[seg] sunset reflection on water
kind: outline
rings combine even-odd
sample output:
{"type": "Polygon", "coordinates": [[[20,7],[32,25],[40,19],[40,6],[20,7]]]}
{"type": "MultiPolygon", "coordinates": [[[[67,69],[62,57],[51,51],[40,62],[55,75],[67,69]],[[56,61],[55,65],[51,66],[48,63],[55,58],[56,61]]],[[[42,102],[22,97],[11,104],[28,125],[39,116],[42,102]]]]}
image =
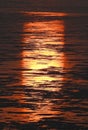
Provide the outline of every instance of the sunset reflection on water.
{"type": "MultiPolygon", "coordinates": [[[[53,110],[53,103],[51,103],[51,99],[44,98],[43,95],[46,91],[53,92],[59,92],[61,89],[61,83],[63,80],[63,76],[58,73],[63,73],[64,61],[64,53],[59,51],[58,48],[62,49],[64,45],[64,22],[63,20],[37,21],[36,19],[36,21],[24,23],[23,32],[24,32],[22,36],[23,36],[23,41],[22,39],[23,44],[22,59],[22,69],[23,67],[22,76],[22,85],[29,87],[28,90],[29,92],[31,88],[37,92],[32,92],[31,95],[34,101],[36,99],[37,101],[30,102],[30,104],[34,104],[36,105],[35,110],[33,110],[27,118],[28,121],[36,122],[40,121],[43,117],[50,118],[57,117],[58,114],[61,114],[61,111],[53,110]],[[59,83],[57,82],[58,80],[59,82],[59,83]]],[[[31,98],[26,96],[25,99],[27,100],[31,98]]],[[[21,110],[23,111],[27,110],[25,109],[21,110]]]]}
{"type": "MultiPolygon", "coordinates": [[[[88,55],[88,49],[87,45],[88,41],[85,35],[87,31],[86,28],[88,22],[83,20],[86,16],[78,14],[73,14],[54,12],[22,12],[18,13],[9,13],[7,17],[12,17],[16,16],[17,18],[15,21],[6,19],[3,17],[2,23],[0,26],[2,30],[1,37],[2,44],[0,44],[0,90],[0,124],[3,130],[13,129],[20,130],[30,130],[34,129],[45,130],[63,130],[67,129],[78,130],[84,130],[87,126],[87,92],[88,80],[87,82],[88,62],[87,63],[88,55]],[[4,28],[3,19],[6,25],[6,28],[2,29],[2,25],[4,28]]],[[[3,15],[7,15],[7,13],[3,15]]]]}
{"type": "MultiPolygon", "coordinates": [[[[22,61],[22,67],[25,68],[25,71],[22,72],[23,80],[22,79],[22,84],[27,85],[31,85],[35,84],[36,86],[39,84],[46,83],[51,81],[58,80],[64,78],[61,76],[57,77],[49,75],[48,73],[49,69],[53,68],[52,69],[51,71],[53,71],[53,69],[59,69],[60,73],[61,72],[63,71],[64,61],[64,54],[63,52],[59,52],[58,54],[58,50],[54,47],[59,46],[61,47],[59,48],[63,48],[64,42],[64,21],[62,20],[55,20],[51,21],[42,21],[28,22],[24,24],[24,32],[23,39],[24,49],[22,53],[23,60],[22,61]]],[[[54,89],[53,87],[52,89],[54,89]]]]}

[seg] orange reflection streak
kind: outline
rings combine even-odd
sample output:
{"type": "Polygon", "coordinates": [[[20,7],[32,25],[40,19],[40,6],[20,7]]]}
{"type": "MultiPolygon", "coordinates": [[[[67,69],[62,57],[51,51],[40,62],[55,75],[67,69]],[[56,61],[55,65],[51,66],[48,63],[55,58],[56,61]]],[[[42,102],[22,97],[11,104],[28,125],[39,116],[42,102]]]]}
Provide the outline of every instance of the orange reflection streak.
{"type": "MultiPolygon", "coordinates": [[[[26,121],[26,123],[30,121],[31,122],[37,122],[41,120],[44,116],[44,114],[46,114],[46,118],[51,118],[56,116],[62,113],[61,111],[52,111],[51,108],[50,103],[46,105],[45,105],[41,103],[43,105],[37,106],[39,107],[35,110],[32,110],[28,108],[21,108],[11,107],[3,108],[3,112],[4,111],[6,112],[1,114],[3,122],[4,120],[4,116],[8,122],[8,119],[12,119],[12,121],[15,120],[21,123],[25,123],[26,121]]],[[[0,120],[1,122],[1,118],[0,120]]]]}
{"type": "Polygon", "coordinates": [[[67,14],[69,13],[58,12],[60,13],[56,12],[26,12],[28,11],[24,12],[25,11],[21,12],[24,13],[26,15],[31,15],[44,16],[62,16],[60,17],[65,16],[67,16],[71,14],[72,15],[71,13],[67,14]]]}
{"type": "MultiPolygon", "coordinates": [[[[57,92],[61,89],[60,86],[57,85],[58,80],[62,82],[63,78],[63,76],[58,73],[63,71],[64,63],[64,53],[57,50],[63,48],[64,42],[64,21],[62,20],[52,20],[48,21],[40,21],[28,22],[24,24],[24,28],[23,41],[22,39],[23,44],[22,61],[22,69],[23,67],[22,76],[22,85],[28,86],[32,87],[32,89],[47,91],[57,91],[57,92]]],[[[53,111],[52,108],[53,104],[48,100],[44,100],[41,102],[36,103],[38,106],[38,108],[37,108],[30,113],[29,117],[29,119],[27,115],[27,120],[30,121],[34,121],[36,122],[43,118],[44,114],[48,116],[46,117],[52,117],[56,116],[62,112],[58,111],[53,111]],[[48,105],[47,103],[48,101],[48,105]]],[[[38,95],[36,95],[33,97],[37,99],[39,98],[38,95]]],[[[22,112],[25,112],[26,110],[27,109],[22,109],[22,112]]],[[[28,97],[24,95],[26,99],[28,97]]]]}
{"type": "MultiPolygon", "coordinates": [[[[62,53],[57,54],[59,53],[53,48],[53,45],[59,45],[63,46],[64,44],[64,22],[61,20],[55,20],[53,21],[47,21],[37,22],[39,21],[29,22],[24,24],[24,30],[25,34],[23,36],[23,42],[27,47],[29,46],[31,46],[32,50],[31,51],[29,47],[28,51],[27,48],[22,52],[22,57],[24,57],[22,61],[22,66],[28,70],[31,70],[29,71],[23,71],[22,73],[23,77],[22,84],[28,85],[32,85],[37,82],[45,82],[46,80],[51,81],[57,79],[48,75],[44,75],[37,76],[33,74],[35,73],[39,74],[39,71],[42,69],[48,68],[52,67],[63,68],[63,60],[64,54],[62,53]],[[47,46],[51,46],[51,48],[49,47],[47,46]]],[[[45,72],[43,73],[45,74],[45,72]]]]}
{"type": "Polygon", "coordinates": [[[63,26],[64,22],[61,20],[54,20],[56,21],[41,22],[33,22],[25,23],[24,27],[24,31],[25,33],[23,38],[23,42],[25,43],[29,43],[30,41],[32,42],[36,41],[36,44],[42,43],[43,45],[48,43],[52,44],[56,44],[56,40],[60,41],[59,42],[59,44],[64,44],[63,39],[64,41],[64,24],[63,26]],[[34,36],[33,34],[34,32],[34,36]]]}

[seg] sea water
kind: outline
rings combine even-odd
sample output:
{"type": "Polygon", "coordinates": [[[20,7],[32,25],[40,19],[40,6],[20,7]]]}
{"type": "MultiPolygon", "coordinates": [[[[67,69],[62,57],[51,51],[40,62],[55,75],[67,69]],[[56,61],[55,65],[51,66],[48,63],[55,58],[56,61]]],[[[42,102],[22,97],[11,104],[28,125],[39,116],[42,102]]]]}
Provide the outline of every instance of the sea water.
{"type": "Polygon", "coordinates": [[[88,85],[88,24],[88,15],[81,13],[46,12],[22,11],[16,12],[11,12],[1,11],[0,14],[0,130],[87,130],[88,126],[88,104],[87,100],[88,94],[87,95],[88,85]]]}

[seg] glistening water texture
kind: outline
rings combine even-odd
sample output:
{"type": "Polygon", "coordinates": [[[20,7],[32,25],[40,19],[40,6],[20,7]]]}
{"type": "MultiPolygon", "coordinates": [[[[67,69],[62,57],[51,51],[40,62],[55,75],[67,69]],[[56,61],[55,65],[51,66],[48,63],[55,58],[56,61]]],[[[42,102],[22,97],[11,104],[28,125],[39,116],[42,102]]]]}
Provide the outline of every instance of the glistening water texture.
{"type": "Polygon", "coordinates": [[[0,77],[0,130],[88,130],[88,104],[87,100],[88,94],[87,95],[88,85],[88,36],[87,38],[88,30],[88,15],[82,14],[78,14],[50,12],[11,12],[1,12],[0,15],[0,77]]]}

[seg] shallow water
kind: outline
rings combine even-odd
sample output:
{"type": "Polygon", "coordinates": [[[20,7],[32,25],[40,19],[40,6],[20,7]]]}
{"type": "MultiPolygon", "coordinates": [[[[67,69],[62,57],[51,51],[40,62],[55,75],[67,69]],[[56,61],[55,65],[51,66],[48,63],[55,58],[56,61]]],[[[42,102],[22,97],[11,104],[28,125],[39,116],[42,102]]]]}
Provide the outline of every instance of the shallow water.
{"type": "Polygon", "coordinates": [[[76,13],[75,14],[71,13],[47,12],[1,12],[0,15],[1,19],[0,20],[0,129],[3,130],[57,130],[87,130],[88,126],[88,104],[87,100],[88,80],[88,36],[87,38],[88,30],[88,15],[76,13]]]}

